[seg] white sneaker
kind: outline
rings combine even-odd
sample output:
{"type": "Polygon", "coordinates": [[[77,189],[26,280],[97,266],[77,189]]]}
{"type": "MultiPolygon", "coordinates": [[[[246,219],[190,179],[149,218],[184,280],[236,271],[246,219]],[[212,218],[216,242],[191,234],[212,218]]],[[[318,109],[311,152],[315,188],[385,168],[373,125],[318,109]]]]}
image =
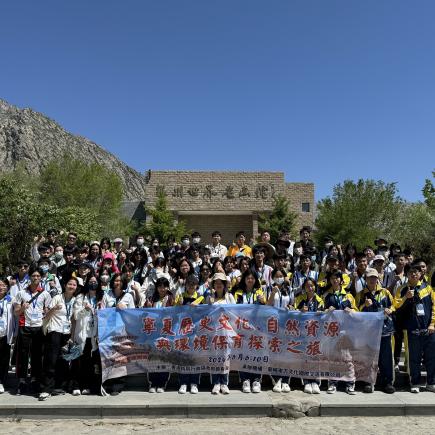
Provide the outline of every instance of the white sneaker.
{"type": "Polygon", "coordinates": [[[44,401],[48,399],[51,395],[52,394],[45,392],[43,392],[39,394],[38,400],[40,401],[44,401]]]}
{"type": "Polygon", "coordinates": [[[254,381],[252,387],[252,393],[260,393],[261,391],[261,386],[260,382],[256,381],[254,381]]]}
{"type": "Polygon", "coordinates": [[[286,383],[282,383],[282,391],[283,393],[287,393],[291,391],[290,385],[286,383]]]}
{"type": "Polygon", "coordinates": [[[418,393],[420,392],[420,388],[417,386],[411,386],[410,392],[413,393],[417,394],[418,393]]]}
{"type": "Polygon", "coordinates": [[[346,389],[346,393],[350,395],[356,395],[356,393],[354,385],[350,386],[349,385],[346,389]]]}
{"type": "Polygon", "coordinates": [[[185,384],[181,385],[178,391],[179,394],[186,394],[187,390],[187,386],[188,385],[185,384]]]}
{"type": "Polygon", "coordinates": [[[337,389],[335,385],[330,385],[327,390],[327,394],[335,394],[337,391],[337,389]]]}
{"type": "Polygon", "coordinates": [[[154,387],[150,387],[149,389],[149,393],[156,393],[156,388],[154,387]]]}
{"type": "Polygon", "coordinates": [[[243,380],[242,389],[243,393],[251,393],[251,389],[250,382],[249,380],[245,380],[244,382],[243,380]]]}
{"type": "Polygon", "coordinates": [[[219,394],[221,388],[220,384],[215,384],[212,389],[211,393],[217,395],[215,394],[219,394]]]}
{"type": "Polygon", "coordinates": [[[3,394],[5,391],[3,384],[0,383],[0,394],[3,394]]]}
{"type": "Polygon", "coordinates": [[[198,394],[198,389],[196,384],[191,384],[190,389],[190,393],[193,394],[198,394]]]}
{"type": "Polygon", "coordinates": [[[81,394],[84,395],[89,395],[91,394],[90,389],[85,389],[83,390],[82,390],[81,394]]]}
{"type": "Polygon", "coordinates": [[[165,389],[160,387],[156,389],[157,393],[164,393],[165,390],[163,390],[165,389]]]}
{"type": "Polygon", "coordinates": [[[320,394],[320,388],[318,384],[317,383],[313,383],[311,384],[312,390],[312,394],[320,394]]]}
{"type": "Polygon", "coordinates": [[[435,393],[435,385],[428,385],[430,384],[426,385],[426,391],[430,392],[435,393]]]}
{"type": "Polygon", "coordinates": [[[72,395],[75,396],[79,396],[81,395],[81,391],[78,389],[76,389],[72,391],[72,395]]]}
{"type": "Polygon", "coordinates": [[[311,383],[308,383],[304,385],[304,393],[311,394],[313,393],[312,388],[312,387],[311,383]]]}
{"type": "Polygon", "coordinates": [[[227,385],[223,384],[219,387],[221,387],[221,393],[225,395],[229,394],[230,392],[230,391],[227,385]]]}
{"type": "Polygon", "coordinates": [[[275,384],[272,391],[278,393],[282,392],[282,381],[280,378],[275,384]]]}

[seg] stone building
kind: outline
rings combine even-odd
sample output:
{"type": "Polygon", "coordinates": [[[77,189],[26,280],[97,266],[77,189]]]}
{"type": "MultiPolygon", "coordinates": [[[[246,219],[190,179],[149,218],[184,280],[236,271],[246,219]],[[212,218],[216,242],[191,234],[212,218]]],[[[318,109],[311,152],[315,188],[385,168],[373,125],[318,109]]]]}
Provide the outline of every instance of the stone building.
{"type": "Polygon", "coordinates": [[[274,197],[279,194],[283,195],[289,199],[293,210],[298,214],[298,225],[313,225],[314,215],[314,183],[289,183],[285,181],[283,172],[250,172],[184,171],[155,171],[149,170],[146,174],[145,196],[144,201],[147,207],[154,207],[159,192],[164,192],[167,198],[169,209],[173,211],[176,219],[184,221],[189,231],[197,231],[201,234],[204,241],[210,240],[212,230],[219,230],[222,234],[223,243],[231,243],[237,231],[244,230],[248,238],[258,236],[258,214],[272,211],[274,197]]]}

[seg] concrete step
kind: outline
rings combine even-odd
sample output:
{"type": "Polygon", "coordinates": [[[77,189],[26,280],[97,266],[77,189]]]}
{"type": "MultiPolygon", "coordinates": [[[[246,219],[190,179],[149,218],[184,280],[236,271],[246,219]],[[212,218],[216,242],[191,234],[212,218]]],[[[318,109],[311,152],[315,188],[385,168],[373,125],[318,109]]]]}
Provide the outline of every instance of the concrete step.
{"type": "Polygon", "coordinates": [[[435,394],[427,392],[416,394],[401,392],[391,395],[378,392],[371,394],[359,393],[353,397],[341,392],[329,395],[322,391],[321,395],[309,395],[297,390],[287,394],[279,394],[268,391],[257,394],[245,394],[235,389],[227,396],[220,395],[214,396],[207,392],[201,392],[196,395],[187,394],[182,396],[174,391],[159,394],[131,391],[126,391],[115,397],[84,396],[74,397],[70,395],[56,396],[42,402],[31,396],[14,396],[7,393],[0,395],[0,418],[27,418],[32,419],[65,418],[75,419],[79,418],[96,419],[106,418],[161,417],[183,418],[260,417],[297,418],[308,416],[388,416],[435,415],[435,394]]]}

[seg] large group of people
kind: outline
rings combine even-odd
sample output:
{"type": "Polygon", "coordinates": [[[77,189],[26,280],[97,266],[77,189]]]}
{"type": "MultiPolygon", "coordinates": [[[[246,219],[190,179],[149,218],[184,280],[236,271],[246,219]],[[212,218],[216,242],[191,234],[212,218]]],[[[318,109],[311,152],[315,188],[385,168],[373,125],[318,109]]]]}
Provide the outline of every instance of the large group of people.
{"type": "MultiPolygon", "coordinates": [[[[213,231],[210,243],[204,243],[199,232],[183,236],[178,244],[173,237],[166,241],[164,250],[157,239],[147,241],[141,233],[128,245],[120,238],[78,244],[78,235],[70,231],[65,242],[59,244],[57,231],[49,230],[45,237],[35,238],[28,258],[21,260],[8,276],[0,278],[0,393],[4,392],[10,369],[14,370],[18,380],[15,394],[33,393],[42,401],[53,395],[68,392],[74,395],[100,394],[102,390],[98,335],[97,311],[106,308],[161,308],[182,305],[215,304],[256,304],[306,312],[341,310],[348,312],[384,312],[384,321],[378,362],[379,372],[377,387],[390,394],[395,392],[394,373],[398,370],[404,342],[411,392],[418,393],[423,386],[426,391],[435,392],[435,294],[425,261],[413,256],[412,250],[405,249],[380,237],[359,252],[354,245],[340,246],[330,237],[325,237],[323,246],[316,247],[311,237],[311,227],[303,227],[300,231],[300,241],[292,241],[288,231],[283,231],[272,245],[269,232],[263,230],[258,241],[249,244],[243,231],[238,232],[233,243],[228,247],[221,243],[221,232],[213,231]],[[427,372],[426,385],[422,385],[421,371],[423,363],[427,372]]],[[[178,374],[179,394],[197,393],[201,374],[178,374]]],[[[258,374],[239,372],[242,392],[261,392],[262,377],[258,374]]],[[[164,393],[170,373],[148,373],[149,393],[164,393]]],[[[226,394],[230,392],[228,374],[211,374],[212,394],[226,394]]],[[[117,378],[104,382],[103,390],[115,396],[124,389],[125,378],[117,378]]],[[[291,390],[289,378],[273,376],[273,391],[286,393],[291,390]]],[[[304,393],[320,394],[321,380],[301,379],[304,393]]],[[[339,381],[330,379],[325,387],[328,394],[336,393],[339,381]]],[[[344,387],[347,394],[355,394],[355,382],[345,382],[344,387]]],[[[364,384],[363,392],[374,392],[374,384],[364,384]]]]}

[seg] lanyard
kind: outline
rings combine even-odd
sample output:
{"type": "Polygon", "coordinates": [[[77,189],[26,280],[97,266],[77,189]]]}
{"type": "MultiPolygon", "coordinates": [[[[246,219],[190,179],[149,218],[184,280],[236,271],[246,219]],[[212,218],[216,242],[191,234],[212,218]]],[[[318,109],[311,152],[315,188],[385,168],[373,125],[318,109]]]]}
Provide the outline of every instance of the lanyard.
{"type": "Polygon", "coordinates": [[[68,320],[70,320],[72,306],[73,298],[67,303],[66,300],[65,296],[63,296],[66,312],[67,321],[68,320]]]}
{"type": "Polygon", "coordinates": [[[7,296],[5,296],[2,301],[1,307],[0,310],[0,318],[4,317],[3,316],[5,306],[7,302],[6,297],[7,296]]]}
{"type": "Polygon", "coordinates": [[[254,302],[254,293],[252,292],[251,291],[249,299],[247,296],[247,293],[244,293],[244,296],[247,304],[250,304],[254,302]]]}

